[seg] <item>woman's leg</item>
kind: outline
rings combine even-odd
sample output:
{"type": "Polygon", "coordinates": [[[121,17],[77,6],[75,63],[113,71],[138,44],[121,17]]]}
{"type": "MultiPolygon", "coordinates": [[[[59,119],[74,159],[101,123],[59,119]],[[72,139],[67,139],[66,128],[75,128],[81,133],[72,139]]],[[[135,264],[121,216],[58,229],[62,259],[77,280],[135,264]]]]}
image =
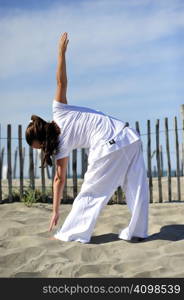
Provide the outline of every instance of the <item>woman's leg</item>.
{"type": "MultiPolygon", "coordinates": [[[[119,233],[119,237],[126,240],[130,240],[133,236],[137,237],[146,238],[148,235],[148,219],[149,197],[149,193],[146,170],[143,156],[141,148],[141,143],[138,150],[133,158],[131,163],[128,169],[125,180],[123,180],[122,188],[124,189],[126,196],[126,201],[131,214],[131,219],[129,225],[119,233]]],[[[129,160],[125,152],[125,159],[129,160]]]]}
{"type": "Polygon", "coordinates": [[[111,153],[104,157],[88,165],[88,168],[84,176],[84,181],[81,188],[80,192],[74,200],[72,208],[63,225],[57,232],[54,236],[59,239],[65,241],[69,241],[73,240],[78,241],[85,243],[89,242],[96,223],[98,217],[100,213],[103,208],[108,202],[111,197],[117,188],[121,184],[125,177],[128,171],[129,165],[136,153],[138,148],[137,142],[133,144],[111,153]],[[129,160],[125,159],[125,153],[127,153],[126,156],[129,160]]]}

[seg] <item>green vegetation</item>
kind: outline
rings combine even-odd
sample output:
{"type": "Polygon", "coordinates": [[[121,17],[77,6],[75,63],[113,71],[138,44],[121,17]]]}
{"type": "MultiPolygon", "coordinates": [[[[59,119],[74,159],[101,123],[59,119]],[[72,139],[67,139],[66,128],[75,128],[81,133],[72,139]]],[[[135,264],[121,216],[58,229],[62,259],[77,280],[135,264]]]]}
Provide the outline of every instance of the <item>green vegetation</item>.
{"type": "Polygon", "coordinates": [[[24,196],[20,199],[26,206],[30,207],[34,204],[32,203],[36,203],[38,200],[38,194],[37,190],[34,190],[30,188],[26,189],[28,190],[24,190],[23,195],[24,196]]]}

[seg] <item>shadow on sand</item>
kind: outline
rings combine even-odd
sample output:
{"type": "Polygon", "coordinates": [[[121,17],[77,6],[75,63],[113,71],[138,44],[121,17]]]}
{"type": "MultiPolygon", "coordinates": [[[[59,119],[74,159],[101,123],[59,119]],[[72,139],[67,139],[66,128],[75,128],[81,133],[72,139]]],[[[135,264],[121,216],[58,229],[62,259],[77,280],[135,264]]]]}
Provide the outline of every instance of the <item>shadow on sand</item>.
{"type": "MultiPolygon", "coordinates": [[[[131,243],[139,243],[148,242],[156,240],[161,240],[176,241],[183,240],[184,238],[184,225],[180,224],[175,224],[171,225],[168,225],[161,227],[160,232],[155,233],[151,235],[147,238],[140,241],[135,240],[137,239],[131,241],[127,241],[123,240],[123,241],[131,243]]],[[[118,234],[110,233],[106,234],[105,234],[97,236],[93,236],[91,239],[90,244],[100,244],[112,242],[116,241],[120,241],[121,239],[118,238],[118,234]]]]}

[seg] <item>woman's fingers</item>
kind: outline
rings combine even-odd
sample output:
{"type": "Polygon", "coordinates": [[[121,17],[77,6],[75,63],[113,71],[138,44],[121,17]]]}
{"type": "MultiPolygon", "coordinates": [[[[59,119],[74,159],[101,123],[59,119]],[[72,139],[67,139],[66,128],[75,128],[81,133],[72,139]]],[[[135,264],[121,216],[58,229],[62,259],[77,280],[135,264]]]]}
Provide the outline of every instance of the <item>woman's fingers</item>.
{"type": "Polygon", "coordinates": [[[50,223],[49,230],[50,232],[53,228],[55,223],[55,219],[52,218],[50,223]]]}
{"type": "Polygon", "coordinates": [[[59,47],[61,51],[66,51],[67,45],[69,41],[68,38],[67,32],[64,32],[66,33],[62,34],[60,41],[59,47]]]}
{"type": "Polygon", "coordinates": [[[58,213],[57,215],[54,215],[51,219],[49,229],[50,232],[52,230],[55,225],[56,227],[59,217],[58,213]]]}
{"type": "Polygon", "coordinates": [[[62,36],[61,38],[63,41],[67,39],[67,33],[65,32],[62,36]]]}

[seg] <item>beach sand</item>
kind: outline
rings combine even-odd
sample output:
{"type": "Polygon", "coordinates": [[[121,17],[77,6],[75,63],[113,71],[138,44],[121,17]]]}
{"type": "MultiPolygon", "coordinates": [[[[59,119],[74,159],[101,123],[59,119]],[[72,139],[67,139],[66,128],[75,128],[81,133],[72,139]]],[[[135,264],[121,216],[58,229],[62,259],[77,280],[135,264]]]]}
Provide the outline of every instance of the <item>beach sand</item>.
{"type": "Polygon", "coordinates": [[[184,202],[164,203],[156,203],[150,204],[149,213],[149,237],[146,241],[139,243],[131,243],[118,239],[118,232],[129,224],[130,215],[127,206],[122,204],[106,205],[97,221],[90,244],[82,244],[79,242],[66,242],[50,239],[56,231],[56,228],[60,227],[64,221],[72,206],[61,204],[59,224],[52,232],[48,232],[49,225],[52,212],[52,204],[37,203],[30,207],[26,207],[24,203],[18,203],[4,204],[0,205],[0,277],[67,277],[71,278],[92,277],[148,277],[184,277],[184,202]]]}

